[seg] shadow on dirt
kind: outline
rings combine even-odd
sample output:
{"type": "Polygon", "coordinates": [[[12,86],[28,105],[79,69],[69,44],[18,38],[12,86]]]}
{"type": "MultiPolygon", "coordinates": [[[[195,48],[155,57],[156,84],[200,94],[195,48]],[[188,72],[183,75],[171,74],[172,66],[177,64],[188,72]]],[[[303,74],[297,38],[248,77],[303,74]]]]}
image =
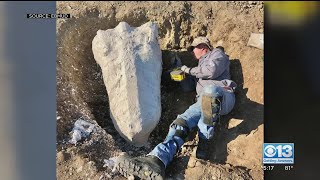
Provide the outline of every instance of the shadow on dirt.
{"type": "MultiPolygon", "coordinates": [[[[196,95],[195,88],[191,89],[185,88],[184,83],[173,81],[170,77],[170,73],[174,65],[173,66],[172,60],[176,54],[181,61],[181,65],[186,65],[190,67],[193,67],[197,65],[197,61],[195,61],[191,53],[186,51],[182,51],[162,50],[163,68],[162,78],[161,85],[161,96],[162,110],[160,122],[153,132],[152,132],[150,141],[153,148],[159,143],[163,142],[169,130],[170,125],[177,116],[178,114],[182,114],[189,106],[195,103],[195,99],[196,95]]],[[[185,170],[187,169],[187,165],[190,157],[186,155],[177,154],[182,155],[178,157],[176,155],[173,160],[166,169],[166,178],[180,179],[184,179],[185,170]]],[[[189,135],[189,139],[192,140],[191,136],[195,137],[194,132],[193,135],[189,135]]]]}
{"type": "Polygon", "coordinates": [[[232,112],[227,115],[221,117],[220,121],[216,127],[215,134],[213,141],[210,145],[213,150],[211,155],[210,153],[210,161],[217,163],[225,164],[227,159],[228,153],[227,147],[228,143],[235,139],[240,135],[245,134],[250,134],[251,131],[257,129],[259,125],[263,124],[263,111],[264,107],[263,104],[258,103],[250,100],[246,95],[248,91],[248,88],[243,88],[244,83],[241,63],[239,59],[232,59],[230,65],[231,79],[235,81],[238,86],[235,93],[236,97],[236,103],[234,108],[232,112]],[[228,129],[229,121],[233,118],[241,120],[243,121],[236,126],[228,129]]]}
{"type": "Polygon", "coordinates": [[[171,124],[174,119],[176,119],[177,115],[183,113],[190,105],[194,103],[194,97],[196,96],[195,89],[193,90],[184,91],[183,87],[180,82],[173,81],[170,77],[170,73],[173,67],[171,60],[176,53],[181,60],[182,64],[189,64],[191,65],[195,63],[190,53],[185,51],[180,51],[162,50],[163,69],[161,81],[161,109],[162,107],[161,117],[159,123],[152,133],[151,132],[151,137],[158,137],[150,140],[153,147],[164,140],[166,136],[169,129],[169,125],[171,124]]]}

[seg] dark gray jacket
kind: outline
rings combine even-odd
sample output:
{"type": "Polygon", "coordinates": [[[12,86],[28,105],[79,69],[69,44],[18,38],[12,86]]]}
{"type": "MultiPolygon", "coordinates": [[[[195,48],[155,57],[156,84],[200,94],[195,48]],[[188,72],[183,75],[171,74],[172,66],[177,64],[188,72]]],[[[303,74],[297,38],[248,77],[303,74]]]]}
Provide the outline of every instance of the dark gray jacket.
{"type": "Polygon", "coordinates": [[[200,59],[197,67],[194,67],[190,69],[190,74],[198,78],[196,89],[198,96],[201,93],[204,86],[212,84],[213,85],[217,85],[223,87],[231,87],[234,91],[236,87],[236,83],[231,80],[230,79],[230,74],[229,69],[230,61],[228,57],[221,49],[217,48],[216,48],[203,55],[200,59]]]}

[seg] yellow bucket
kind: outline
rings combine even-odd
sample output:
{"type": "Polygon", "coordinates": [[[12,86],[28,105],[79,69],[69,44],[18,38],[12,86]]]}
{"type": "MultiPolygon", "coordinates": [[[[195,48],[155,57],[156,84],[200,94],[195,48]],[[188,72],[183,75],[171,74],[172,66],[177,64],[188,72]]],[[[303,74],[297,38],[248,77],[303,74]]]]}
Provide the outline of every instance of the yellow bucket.
{"type": "Polygon", "coordinates": [[[182,81],[185,77],[185,73],[183,71],[179,70],[174,70],[169,74],[171,75],[171,79],[175,81],[182,81]]]}

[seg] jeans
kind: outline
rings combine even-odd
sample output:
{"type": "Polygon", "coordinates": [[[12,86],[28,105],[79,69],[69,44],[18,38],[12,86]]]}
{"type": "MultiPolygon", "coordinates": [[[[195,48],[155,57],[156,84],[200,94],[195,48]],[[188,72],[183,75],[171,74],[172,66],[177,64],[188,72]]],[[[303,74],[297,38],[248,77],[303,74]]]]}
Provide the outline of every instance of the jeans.
{"type": "MultiPolygon", "coordinates": [[[[214,126],[207,126],[203,121],[203,113],[201,110],[201,100],[203,95],[222,100],[221,101],[220,106],[216,107],[217,108],[212,108],[212,112],[219,114],[213,118],[212,117],[212,121],[216,121],[219,117],[219,115],[225,115],[229,113],[233,109],[235,102],[235,97],[234,93],[223,88],[218,86],[212,85],[204,87],[202,92],[198,98],[197,102],[192,105],[182,114],[177,116],[177,118],[181,118],[185,120],[188,126],[187,129],[191,130],[196,127],[198,127],[199,138],[208,139],[212,139],[214,131],[214,126]]],[[[163,142],[158,144],[148,155],[153,155],[159,158],[164,164],[166,166],[171,162],[178,149],[184,144],[184,139],[178,136],[174,135],[177,130],[182,130],[185,132],[187,132],[186,128],[179,125],[171,125],[168,134],[166,138],[163,142]]]]}

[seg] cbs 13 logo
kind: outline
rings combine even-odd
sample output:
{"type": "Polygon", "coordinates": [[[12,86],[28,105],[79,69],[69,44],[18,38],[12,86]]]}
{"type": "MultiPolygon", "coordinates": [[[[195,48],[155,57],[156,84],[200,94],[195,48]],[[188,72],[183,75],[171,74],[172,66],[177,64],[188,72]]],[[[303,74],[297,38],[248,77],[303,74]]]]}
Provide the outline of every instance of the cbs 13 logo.
{"type": "Polygon", "coordinates": [[[264,143],[264,157],[267,158],[292,158],[294,154],[294,147],[293,143],[264,143]]]}

